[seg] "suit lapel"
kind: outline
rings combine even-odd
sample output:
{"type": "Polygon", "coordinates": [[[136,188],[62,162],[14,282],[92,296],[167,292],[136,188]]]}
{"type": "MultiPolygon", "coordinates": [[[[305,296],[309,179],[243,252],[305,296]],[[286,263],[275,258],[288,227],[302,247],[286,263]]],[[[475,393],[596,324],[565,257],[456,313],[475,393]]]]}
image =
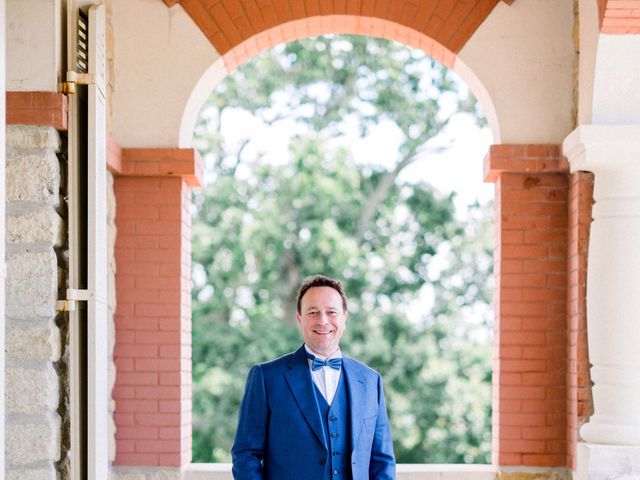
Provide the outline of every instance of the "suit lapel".
{"type": "Polygon", "coordinates": [[[358,365],[349,358],[345,356],[343,359],[343,372],[345,375],[345,382],[348,388],[350,411],[351,435],[351,449],[354,450],[363,424],[364,416],[364,409],[366,400],[365,383],[364,379],[360,372],[358,365]]]}
{"type": "Polygon", "coordinates": [[[288,364],[289,370],[284,374],[289,387],[300,409],[305,420],[320,442],[327,450],[328,448],[325,438],[320,415],[314,390],[313,380],[312,380],[306,356],[304,352],[304,346],[295,351],[288,364]]]}

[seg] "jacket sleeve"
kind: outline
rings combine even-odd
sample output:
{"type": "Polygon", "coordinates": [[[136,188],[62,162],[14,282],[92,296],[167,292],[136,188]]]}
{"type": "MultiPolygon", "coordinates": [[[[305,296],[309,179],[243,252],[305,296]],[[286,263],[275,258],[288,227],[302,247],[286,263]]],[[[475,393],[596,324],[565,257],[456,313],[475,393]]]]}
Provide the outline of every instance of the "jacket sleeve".
{"type": "Polygon", "coordinates": [[[240,407],[238,425],[232,449],[232,472],[234,480],[263,480],[263,460],[265,452],[269,415],[263,374],[260,366],[256,365],[249,372],[246,384],[244,396],[240,407]]]}
{"type": "Polygon", "coordinates": [[[396,466],[391,433],[384,395],[381,377],[378,374],[378,412],[372,448],[369,470],[369,480],[396,480],[396,466]]]}

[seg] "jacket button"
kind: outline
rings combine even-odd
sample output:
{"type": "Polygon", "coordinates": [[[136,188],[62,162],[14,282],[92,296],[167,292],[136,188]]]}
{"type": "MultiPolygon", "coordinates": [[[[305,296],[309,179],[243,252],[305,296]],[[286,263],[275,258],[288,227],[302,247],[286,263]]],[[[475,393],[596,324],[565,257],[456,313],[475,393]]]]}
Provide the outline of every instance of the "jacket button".
{"type": "Polygon", "coordinates": [[[322,459],[319,461],[320,465],[325,465],[326,463],[326,459],[322,458],[324,459],[322,459]]]}

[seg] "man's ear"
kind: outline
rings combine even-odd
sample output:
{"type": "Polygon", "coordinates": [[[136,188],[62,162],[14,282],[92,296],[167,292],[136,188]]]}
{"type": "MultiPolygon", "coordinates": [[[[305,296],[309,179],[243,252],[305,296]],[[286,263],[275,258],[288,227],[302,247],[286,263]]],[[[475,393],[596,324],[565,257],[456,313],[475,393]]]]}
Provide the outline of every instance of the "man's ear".
{"type": "Polygon", "coordinates": [[[296,319],[299,324],[301,320],[301,314],[297,312],[296,313],[296,319]]]}

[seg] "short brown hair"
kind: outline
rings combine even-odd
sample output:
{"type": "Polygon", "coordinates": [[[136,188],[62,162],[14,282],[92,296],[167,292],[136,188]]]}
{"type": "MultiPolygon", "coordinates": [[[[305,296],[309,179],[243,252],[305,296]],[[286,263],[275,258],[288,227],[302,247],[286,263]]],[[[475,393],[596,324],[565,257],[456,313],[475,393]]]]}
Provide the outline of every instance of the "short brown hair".
{"type": "Polygon", "coordinates": [[[340,294],[342,301],[342,305],[345,312],[347,311],[347,299],[340,281],[331,278],[321,274],[317,274],[315,275],[304,279],[299,289],[297,297],[297,313],[301,313],[301,301],[303,296],[310,288],[317,287],[329,287],[335,290],[340,294]]]}

